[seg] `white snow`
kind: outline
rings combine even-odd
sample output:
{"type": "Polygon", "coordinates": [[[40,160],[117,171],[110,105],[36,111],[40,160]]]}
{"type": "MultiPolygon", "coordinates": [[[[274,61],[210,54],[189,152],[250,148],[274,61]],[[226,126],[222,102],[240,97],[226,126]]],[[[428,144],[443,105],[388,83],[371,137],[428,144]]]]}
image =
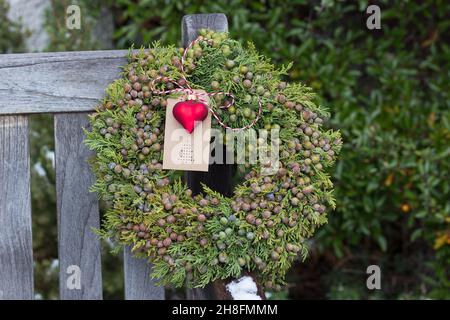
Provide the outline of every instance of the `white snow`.
{"type": "Polygon", "coordinates": [[[43,167],[41,163],[40,162],[36,162],[38,163],[35,163],[34,168],[38,175],[41,176],[45,176],[46,174],[46,172],[43,167]]]}
{"type": "Polygon", "coordinates": [[[51,160],[53,168],[54,166],[55,168],[55,152],[53,151],[47,150],[45,154],[45,157],[49,160],[51,160]]]}
{"type": "MultiPolygon", "coordinates": [[[[35,162],[34,168],[38,175],[41,176],[46,176],[46,172],[42,164],[43,163],[38,162],[36,164],[35,162]]],[[[54,151],[47,150],[45,153],[45,158],[51,161],[53,168],[55,167],[55,155],[54,151]]]]}
{"type": "Polygon", "coordinates": [[[57,259],[53,259],[51,263],[50,268],[52,270],[56,270],[59,266],[59,260],[57,259]]]}
{"type": "Polygon", "coordinates": [[[227,289],[230,293],[234,301],[235,300],[261,300],[261,297],[257,293],[257,288],[256,284],[253,279],[249,276],[244,276],[239,279],[233,281],[226,286],[227,289]]]}

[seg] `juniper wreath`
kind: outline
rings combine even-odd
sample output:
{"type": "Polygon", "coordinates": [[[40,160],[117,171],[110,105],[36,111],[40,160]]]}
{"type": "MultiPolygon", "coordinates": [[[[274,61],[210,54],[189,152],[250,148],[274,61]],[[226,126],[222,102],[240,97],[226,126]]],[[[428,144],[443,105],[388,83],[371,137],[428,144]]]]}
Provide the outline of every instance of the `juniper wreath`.
{"type": "MultiPolygon", "coordinates": [[[[277,290],[283,285],[286,271],[299,255],[303,260],[307,255],[307,241],[326,220],[326,208],[335,206],[330,178],[326,171],[334,162],[342,144],[339,131],[323,129],[324,121],[330,115],[320,105],[311,89],[299,83],[287,84],[280,79],[287,74],[290,66],[275,68],[269,59],[258,53],[250,42],[245,47],[225,34],[201,29],[198,40],[186,51],[186,59],[182,59],[184,49],[155,43],[149,48],[129,52],[129,63],[123,67],[123,77],[108,85],[105,98],[90,117],[91,128],[85,131],[85,142],[96,154],[90,162],[97,178],[92,188],[109,205],[97,234],[117,242],[116,251],[123,245],[130,245],[135,255],[146,259],[153,264],[152,276],[165,285],[203,287],[214,280],[238,277],[245,272],[252,272],[265,288],[277,290]],[[233,128],[245,127],[253,122],[260,138],[271,129],[279,130],[279,138],[275,140],[279,151],[279,168],[274,175],[261,174],[265,165],[246,163],[238,166],[243,178],[236,186],[232,198],[225,197],[204,186],[202,194],[193,195],[184,182],[179,171],[162,170],[165,108],[167,101],[173,94],[159,94],[175,87],[174,78],[180,86],[186,86],[181,69],[192,87],[210,92],[231,92],[235,99],[233,105],[227,95],[215,94],[209,105],[225,124],[233,128]],[[262,107],[260,120],[256,121],[260,102],[262,107]]],[[[269,152],[273,145],[246,145],[246,154],[262,148],[269,152]]],[[[211,126],[225,131],[214,117],[211,126]]],[[[224,135],[223,144],[230,144],[230,135],[224,135]]]]}

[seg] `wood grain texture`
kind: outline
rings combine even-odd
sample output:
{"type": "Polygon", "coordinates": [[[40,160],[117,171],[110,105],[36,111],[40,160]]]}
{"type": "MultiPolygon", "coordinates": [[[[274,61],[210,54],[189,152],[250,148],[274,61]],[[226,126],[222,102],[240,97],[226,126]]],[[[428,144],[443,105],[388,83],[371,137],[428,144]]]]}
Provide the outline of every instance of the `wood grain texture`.
{"type": "Polygon", "coordinates": [[[86,114],[82,113],[64,114],[55,115],[55,143],[56,165],[56,180],[58,223],[58,242],[60,271],[59,275],[60,281],[60,299],[82,300],[95,299],[102,299],[101,258],[100,241],[91,228],[99,228],[99,213],[97,196],[89,191],[90,186],[94,183],[95,179],[86,160],[92,155],[83,142],[84,136],[82,128],[88,126],[88,119],[86,114]],[[67,282],[72,273],[67,273],[67,268],[72,265],[78,266],[81,271],[81,289],[74,289],[67,286],[67,282]]]}
{"type": "Polygon", "coordinates": [[[124,266],[125,288],[125,300],[164,300],[165,296],[164,287],[159,286],[155,286],[155,281],[150,278],[151,268],[151,264],[144,259],[138,259],[134,257],[129,247],[124,247],[124,266]]]}
{"type": "MultiPolygon", "coordinates": [[[[188,186],[194,194],[198,194],[202,192],[202,188],[201,184],[203,183],[212,189],[226,196],[230,196],[232,192],[231,180],[233,167],[232,165],[218,164],[210,164],[207,172],[185,172],[185,179],[188,186]]],[[[228,23],[225,14],[196,14],[194,15],[187,15],[182,18],[182,42],[185,47],[198,36],[198,30],[205,28],[217,31],[224,32],[228,31],[228,23]]],[[[194,300],[218,299],[217,291],[214,283],[209,285],[202,289],[191,289],[187,290],[187,299],[194,300]]]]}
{"type": "MultiPolygon", "coordinates": [[[[155,287],[153,282],[149,277],[151,267],[148,262],[140,259],[135,259],[129,249],[125,248],[124,258],[125,268],[125,298],[129,300],[138,299],[164,299],[164,288],[155,287]]],[[[219,31],[227,31],[228,26],[226,16],[222,14],[197,14],[184,16],[182,20],[182,41],[184,46],[197,37],[197,31],[202,28],[207,28],[219,31]]],[[[197,298],[205,296],[202,291],[195,290],[189,293],[197,298]]],[[[200,186],[198,178],[194,181],[199,183],[195,186],[198,187],[200,186]]],[[[187,180],[193,182],[192,177],[187,180]]]]}
{"type": "Polygon", "coordinates": [[[33,265],[31,215],[30,180],[29,146],[28,135],[28,118],[24,116],[0,116],[0,299],[33,299],[33,265]]]}
{"type": "Polygon", "coordinates": [[[48,113],[89,111],[93,110],[98,103],[104,96],[107,84],[120,77],[120,67],[126,64],[127,50],[118,50],[116,51],[94,51],[47,53],[6,54],[0,55],[0,114],[48,113]]]}

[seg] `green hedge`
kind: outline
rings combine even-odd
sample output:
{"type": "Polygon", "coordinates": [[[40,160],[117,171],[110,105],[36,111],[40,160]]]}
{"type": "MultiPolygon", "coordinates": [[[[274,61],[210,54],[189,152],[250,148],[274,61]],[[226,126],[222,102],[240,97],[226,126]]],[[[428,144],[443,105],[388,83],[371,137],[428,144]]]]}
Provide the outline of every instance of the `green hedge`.
{"type": "MultiPolygon", "coordinates": [[[[381,11],[381,30],[367,30],[366,23],[368,1],[299,0],[295,1],[257,0],[246,1],[230,0],[203,1],[107,0],[115,15],[117,47],[140,46],[160,38],[164,43],[180,43],[180,20],[184,14],[222,12],[228,16],[232,36],[237,39],[253,41],[258,49],[280,64],[295,61],[289,79],[303,81],[319,93],[332,115],[331,125],[343,133],[344,146],[333,175],[336,188],[337,208],[329,217],[329,224],[321,229],[314,241],[311,259],[292,270],[290,297],[310,297],[311,288],[303,283],[311,280],[321,288],[314,297],[345,298],[450,298],[450,182],[450,146],[450,96],[450,20],[446,16],[450,10],[449,1],[378,1],[381,11]],[[382,291],[371,294],[365,287],[365,268],[370,264],[382,265],[382,291]]],[[[61,50],[91,48],[92,43],[74,39],[85,35],[73,33],[68,38],[57,29],[61,7],[48,15],[48,27],[52,41],[51,47],[61,50]]],[[[78,0],[95,19],[100,0],[78,0]]],[[[111,296],[116,296],[117,288],[113,286],[105,291],[111,296]]]]}
{"type": "MultiPolygon", "coordinates": [[[[386,274],[386,297],[402,297],[428,295],[432,297],[449,297],[450,279],[447,269],[450,261],[450,182],[450,146],[450,95],[450,21],[446,15],[450,10],[450,4],[446,1],[380,1],[382,30],[367,30],[366,25],[368,1],[222,1],[166,1],[165,6],[159,1],[141,1],[121,0],[112,5],[122,24],[116,31],[117,43],[122,46],[146,44],[156,38],[168,43],[180,43],[180,20],[183,14],[194,13],[223,12],[228,16],[232,37],[253,41],[257,48],[273,58],[276,63],[295,62],[289,78],[305,82],[317,91],[332,114],[332,126],[341,129],[344,139],[344,147],[333,175],[337,191],[337,209],[330,217],[329,225],[322,229],[314,244],[321,253],[332,251],[341,270],[351,267],[363,272],[369,263],[382,264],[386,274]],[[410,274],[405,284],[394,286],[395,277],[410,274]],[[418,290],[422,282],[426,284],[426,290],[418,290]]],[[[351,273],[337,272],[335,279],[330,279],[328,285],[342,285],[337,278],[346,278],[350,284],[354,278],[351,273]]],[[[358,298],[368,296],[359,288],[358,298]]],[[[330,296],[341,297],[332,293],[336,288],[329,288],[330,296]]]]}
{"type": "Polygon", "coordinates": [[[11,21],[8,16],[9,8],[9,4],[4,0],[0,0],[0,53],[23,52],[25,48],[24,38],[30,33],[26,30],[23,30],[19,21],[11,21]]]}

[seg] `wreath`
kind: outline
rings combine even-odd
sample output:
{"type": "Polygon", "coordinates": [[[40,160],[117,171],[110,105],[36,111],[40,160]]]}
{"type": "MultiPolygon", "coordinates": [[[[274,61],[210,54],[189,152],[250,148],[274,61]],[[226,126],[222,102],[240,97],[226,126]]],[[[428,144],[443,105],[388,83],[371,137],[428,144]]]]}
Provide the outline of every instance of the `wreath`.
{"type": "MultiPolygon", "coordinates": [[[[90,129],[86,131],[86,145],[96,153],[90,163],[98,179],[92,188],[108,205],[99,235],[123,245],[131,246],[135,255],[146,259],[153,264],[152,276],[165,285],[203,287],[214,280],[239,277],[246,272],[253,272],[265,289],[281,289],[286,271],[298,256],[305,260],[308,249],[307,239],[327,221],[326,208],[335,206],[330,178],[325,169],[332,165],[342,144],[339,131],[324,130],[323,124],[329,115],[319,104],[317,98],[310,88],[298,83],[287,84],[281,80],[288,72],[290,66],[275,68],[269,59],[258,53],[251,42],[245,47],[225,34],[201,29],[198,38],[185,49],[161,45],[157,42],[147,49],[131,50],[121,78],[108,85],[105,98],[90,117],[90,129]],[[259,132],[258,141],[270,130],[280,131],[275,143],[279,151],[278,167],[274,174],[268,175],[262,171],[271,163],[239,164],[237,172],[241,182],[237,184],[232,197],[226,197],[204,186],[202,194],[194,195],[184,182],[180,171],[162,169],[165,111],[168,98],[181,95],[186,88],[201,89],[210,95],[209,108],[213,114],[212,127],[223,131],[230,127],[234,133],[244,133],[250,129],[259,132]]],[[[257,144],[246,146],[245,155],[264,147],[257,144]]],[[[230,141],[227,134],[224,139],[216,142],[228,145],[230,141]]],[[[266,152],[274,146],[264,146],[266,152]]]]}

